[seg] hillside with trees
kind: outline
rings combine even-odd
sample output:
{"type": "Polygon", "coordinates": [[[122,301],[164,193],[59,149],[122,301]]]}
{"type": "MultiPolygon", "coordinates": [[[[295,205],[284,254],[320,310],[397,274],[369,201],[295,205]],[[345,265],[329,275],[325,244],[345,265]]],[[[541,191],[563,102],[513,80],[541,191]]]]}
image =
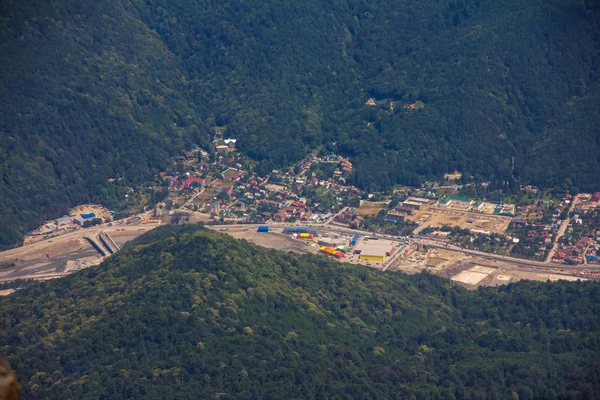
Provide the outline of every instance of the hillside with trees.
{"type": "Polygon", "coordinates": [[[600,287],[592,282],[566,282],[548,283],[524,282],[470,292],[429,274],[410,276],[336,262],[321,256],[291,254],[263,248],[193,226],[161,227],[142,236],[104,263],[59,280],[37,284],[0,300],[0,356],[7,358],[20,379],[26,399],[67,398],[179,398],[304,398],[535,399],[597,398],[600,394],[600,287]]]}
{"type": "Polygon", "coordinates": [[[317,149],[349,156],[355,166],[351,182],[364,189],[381,190],[398,183],[414,185],[456,169],[478,178],[591,191],[600,187],[598,135],[598,68],[600,60],[600,7],[592,0],[460,0],[447,2],[395,0],[381,3],[361,0],[329,1],[241,1],[217,2],[182,0],[103,0],[92,2],[26,0],[2,2],[0,9],[2,79],[0,85],[0,209],[7,211],[0,237],[0,246],[11,245],[45,218],[62,214],[70,205],[88,201],[119,204],[124,186],[143,183],[194,143],[207,147],[213,127],[238,140],[240,151],[256,160],[259,173],[282,167],[301,159],[309,150],[317,149]],[[372,97],[376,105],[364,104],[372,97]]]}

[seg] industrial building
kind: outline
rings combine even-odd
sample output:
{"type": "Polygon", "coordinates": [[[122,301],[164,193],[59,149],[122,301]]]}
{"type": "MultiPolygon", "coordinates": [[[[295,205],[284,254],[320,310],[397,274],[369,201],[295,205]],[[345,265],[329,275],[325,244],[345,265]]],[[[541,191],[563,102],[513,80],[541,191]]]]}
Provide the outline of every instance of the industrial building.
{"type": "Polygon", "coordinates": [[[405,217],[405,215],[397,211],[393,210],[386,215],[386,221],[396,223],[394,222],[404,221],[405,217]]]}
{"type": "Polygon", "coordinates": [[[321,247],[320,248],[320,252],[324,254],[333,256],[339,259],[343,258],[344,257],[344,253],[341,253],[343,252],[337,250],[330,247],[323,246],[321,247]]]}
{"type": "Polygon", "coordinates": [[[323,237],[318,240],[318,244],[321,246],[332,247],[336,247],[342,243],[339,239],[336,239],[327,237],[323,237]]]}
{"type": "Polygon", "coordinates": [[[404,208],[409,209],[415,210],[419,210],[425,205],[420,202],[413,201],[409,200],[407,200],[402,203],[402,204],[404,208]]]}
{"type": "Polygon", "coordinates": [[[55,222],[57,226],[61,226],[69,224],[72,222],[72,218],[68,216],[62,216],[64,217],[57,218],[55,221],[55,222]]]}
{"type": "Polygon", "coordinates": [[[473,204],[473,200],[470,199],[465,197],[457,196],[448,196],[441,200],[439,205],[449,207],[454,204],[458,204],[462,206],[469,206],[473,204]]]}
{"type": "Polygon", "coordinates": [[[73,217],[73,222],[78,225],[83,226],[83,223],[86,221],[81,217],[75,217],[74,219],[73,217]]]}
{"type": "Polygon", "coordinates": [[[475,202],[473,206],[473,211],[476,212],[482,212],[485,207],[486,204],[481,200],[479,200],[475,202]]]}
{"type": "Polygon", "coordinates": [[[386,240],[365,240],[358,244],[355,252],[359,252],[359,259],[363,260],[380,261],[385,261],[386,257],[393,255],[396,249],[395,249],[392,241],[386,240]]]}
{"type": "Polygon", "coordinates": [[[417,210],[421,210],[422,208],[431,204],[432,204],[432,200],[424,198],[414,197],[408,197],[402,204],[403,207],[407,209],[417,210]]]}

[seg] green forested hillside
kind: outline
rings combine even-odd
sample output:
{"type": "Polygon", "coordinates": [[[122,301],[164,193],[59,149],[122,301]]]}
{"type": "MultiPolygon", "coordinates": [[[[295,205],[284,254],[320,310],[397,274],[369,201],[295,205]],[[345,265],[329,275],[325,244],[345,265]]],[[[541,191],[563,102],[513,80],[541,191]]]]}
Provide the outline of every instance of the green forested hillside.
{"type": "Polygon", "coordinates": [[[100,199],[108,205],[124,195],[119,192],[119,184],[107,185],[108,178],[125,178],[128,183],[139,183],[167,165],[185,145],[206,140],[206,127],[198,116],[186,80],[186,70],[165,46],[159,37],[116,1],[105,1],[86,3],[74,1],[29,1],[25,2],[1,2],[0,13],[2,79],[0,85],[0,162],[0,206],[5,216],[0,234],[0,245],[20,241],[24,230],[40,224],[44,218],[64,214],[70,205],[100,199]]]}
{"type": "Polygon", "coordinates": [[[430,275],[407,276],[343,264],[317,256],[299,256],[262,248],[192,226],[159,228],[139,238],[105,263],[60,280],[39,284],[0,300],[0,356],[7,357],[20,379],[27,399],[90,398],[196,399],[201,398],[336,398],[503,399],[590,399],[599,397],[600,289],[596,283],[541,283],[527,282],[469,292],[430,275]]]}
{"type": "Polygon", "coordinates": [[[484,178],[511,179],[511,157],[515,156],[515,178],[521,182],[589,190],[600,187],[597,108],[600,41],[600,7],[592,0],[480,0],[436,1],[277,1],[103,0],[92,2],[23,0],[0,3],[0,22],[2,79],[0,83],[0,209],[7,210],[6,228],[0,231],[0,245],[10,244],[45,217],[59,215],[68,205],[88,200],[117,201],[120,187],[106,184],[108,177],[124,177],[124,183],[137,183],[151,176],[175,154],[194,143],[206,144],[210,127],[221,126],[229,136],[238,138],[240,150],[257,160],[260,172],[298,160],[307,150],[321,147],[350,156],[356,167],[351,183],[374,191],[397,183],[414,184],[456,169],[484,178]],[[422,102],[422,109],[404,108],[417,101],[422,102]],[[371,96],[378,105],[364,105],[371,96]]]}

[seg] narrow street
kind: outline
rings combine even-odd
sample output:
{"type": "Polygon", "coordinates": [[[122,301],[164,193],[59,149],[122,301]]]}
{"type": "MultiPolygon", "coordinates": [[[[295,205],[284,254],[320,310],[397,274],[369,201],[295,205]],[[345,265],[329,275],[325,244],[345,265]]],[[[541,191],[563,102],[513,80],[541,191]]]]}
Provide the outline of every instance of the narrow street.
{"type": "MultiPolygon", "coordinates": [[[[561,224],[554,238],[553,245],[546,258],[544,262],[549,263],[552,259],[557,250],[558,246],[558,241],[565,233],[569,224],[570,219],[567,215],[567,217],[561,224]]],[[[579,199],[579,195],[574,196],[569,208],[568,214],[572,212],[579,199]]]]}

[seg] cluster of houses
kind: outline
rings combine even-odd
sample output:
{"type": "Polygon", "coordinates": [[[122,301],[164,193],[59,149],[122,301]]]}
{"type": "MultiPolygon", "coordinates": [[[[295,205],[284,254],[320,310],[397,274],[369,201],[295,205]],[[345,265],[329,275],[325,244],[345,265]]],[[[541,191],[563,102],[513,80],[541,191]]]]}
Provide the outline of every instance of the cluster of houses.
{"type": "MultiPolygon", "coordinates": [[[[600,192],[596,192],[592,194],[582,194],[569,216],[569,224],[563,238],[559,241],[559,245],[554,257],[554,261],[561,261],[572,264],[597,264],[600,253],[600,230],[597,225],[597,216],[600,211],[600,192]]],[[[564,202],[568,204],[573,198],[570,194],[566,194],[564,202]]]]}
{"type": "Polygon", "coordinates": [[[351,228],[356,229],[361,227],[364,221],[363,217],[356,214],[356,208],[350,208],[345,211],[336,217],[336,221],[341,223],[348,224],[351,228]]]}
{"type": "MultiPolygon", "coordinates": [[[[584,264],[584,256],[592,240],[591,238],[584,237],[579,240],[574,244],[564,245],[560,245],[553,258],[553,261],[563,261],[568,263],[577,264],[584,264]]],[[[595,258],[596,262],[597,262],[597,257],[595,258]]]]}
{"type": "MultiPolygon", "coordinates": [[[[205,200],[185,205],[190,211],[201,211],[223,221],[233,220],[238,221],[266,222],[270,220],[277,222],[305,221],[324,222],[335,215],[331,212],[313,211],[302,197],[302,193],[307,189],[317,189],[337,195],[342,193],[360,195],[358,189],[344,185],[344,180],[338,176],[351,174],[352,164],[347,159],[333,155],[322,157],[311,154],[299,164],[301,173],[295,174],[293,169],[287,172],[273,170],[268,177],[259,177],[243,170],[242,159],[232,152],[222,155],[217,154],[214,161],[210,162],[208,154],[197,148],[177,158],[177,167],[173,173],[161,172],[159,176],[161,180],[169,182],[169,192],[178,197],[198,194],[200,190],[212,194],[205,200]],[[326,180],[321,180],[307,172],[312,163],[337,163],[336,175],[326,180]]],[[[217,133],[215,137],[215,143],[224,142],[230,150],[235,147],[236,139],[224,139],[217,133]]]]}
{"type": "Polygon", "coordinates": [[[339,165],[340,163],[339,169],[344,176],[348,176],[352,172],[352,168],[353,168],[351,163],[347,158],[341,157],[339,159],[339,165]]]}
{"type": "MultiPolygon", "coordinates": [[[[597,263],[600,252],[600,230],[596,230],[592,222],[584,223],[593,213],[600,211],[600,193],[589,195],[581,195],[580,201],[574,205],[568,217],[568,225],[566,230],[557,242],[557,248],[553,255],[553,261],[572,264],[597,263]]],[[[548,200],[541,201],[537,204],[532,206],[517,206],[517,217],[512,220],[513,229],[522,233],[516,240],[536,249],[536,256],[543,256],[553,245],[555,236],[563,223],[561,209],[566,209],[573,200],[573,195],[566,194],[563,200],[558,204],[558,208],[554,208],[552,201],[548,200]]]]}
{"type": "MultiPolygon", "coordinates": [[[[197,148],[176,159],[188,172],[160,173],[161,178],[170,182],[169,191],[177,193],[196,192],[201,188],[211,193],[212,198],[208,198],[194,208],[222,221],[267,222],[324,222],[335,216],[337,221],[347,224],[354,228],[360,227],[365,220],[351,208],[336,216],[338,210],[345,206],[339,199],[360,196],[360,190],[345,184],[345,177],[352,173],[352,165],[348,159],[334,155],[318,157],[313,153],[289,171],[272,170],[268,177],[259,177],[242,170],[242,159],[234,153],[236,139],[223,139],[221,134],[217,133],[214,138],[218,153],[211,163],[208,154],[197,148]],[[329,210],[321,210],[305,193],[312,191],[331,193],[339,201],[329,210]],[[311,172],[311,166],[318,163],[337,164],[334,175],[327,179],[320,179],[311,172]],[[220,152],[218,146],[225,146],[220,152]]],[[[495,214],[515,217],[512,221],[513,230],[509,239],[535,252],[536,257],[542,258],[552,246],[554,237],[562,222],[560,210],[552,209],[553,204],[547,199],[533,206],[525,206],[477,201],[458,196],[448,196],[440,200],[421,197],[409,197],[387,212],[386,219],[390,222],[398,222],[418,211],[434,207],[449,210],[495,214]]],[[[555,259],[567,262],[584,261],[597,262],[596,250],[600,250],[600,234],[597,242],[592,238],[583,238],[574,244],[560,246],[554,255],[555,259]]],[[[586,198],[586,210],[600,208],[600,191],[586,198]]],[[[582,224],[582,206],[577,206],[571,224],[582,224]]],[[[448,180],[460,179],[458,172],[444,177],[448,180]]],[[[567,194],[560,206],[566,205],[572,200],[572,196],[567,194]]],[[[535,191],[533,187],[525,187],[525,191],[535,191]]]]}

